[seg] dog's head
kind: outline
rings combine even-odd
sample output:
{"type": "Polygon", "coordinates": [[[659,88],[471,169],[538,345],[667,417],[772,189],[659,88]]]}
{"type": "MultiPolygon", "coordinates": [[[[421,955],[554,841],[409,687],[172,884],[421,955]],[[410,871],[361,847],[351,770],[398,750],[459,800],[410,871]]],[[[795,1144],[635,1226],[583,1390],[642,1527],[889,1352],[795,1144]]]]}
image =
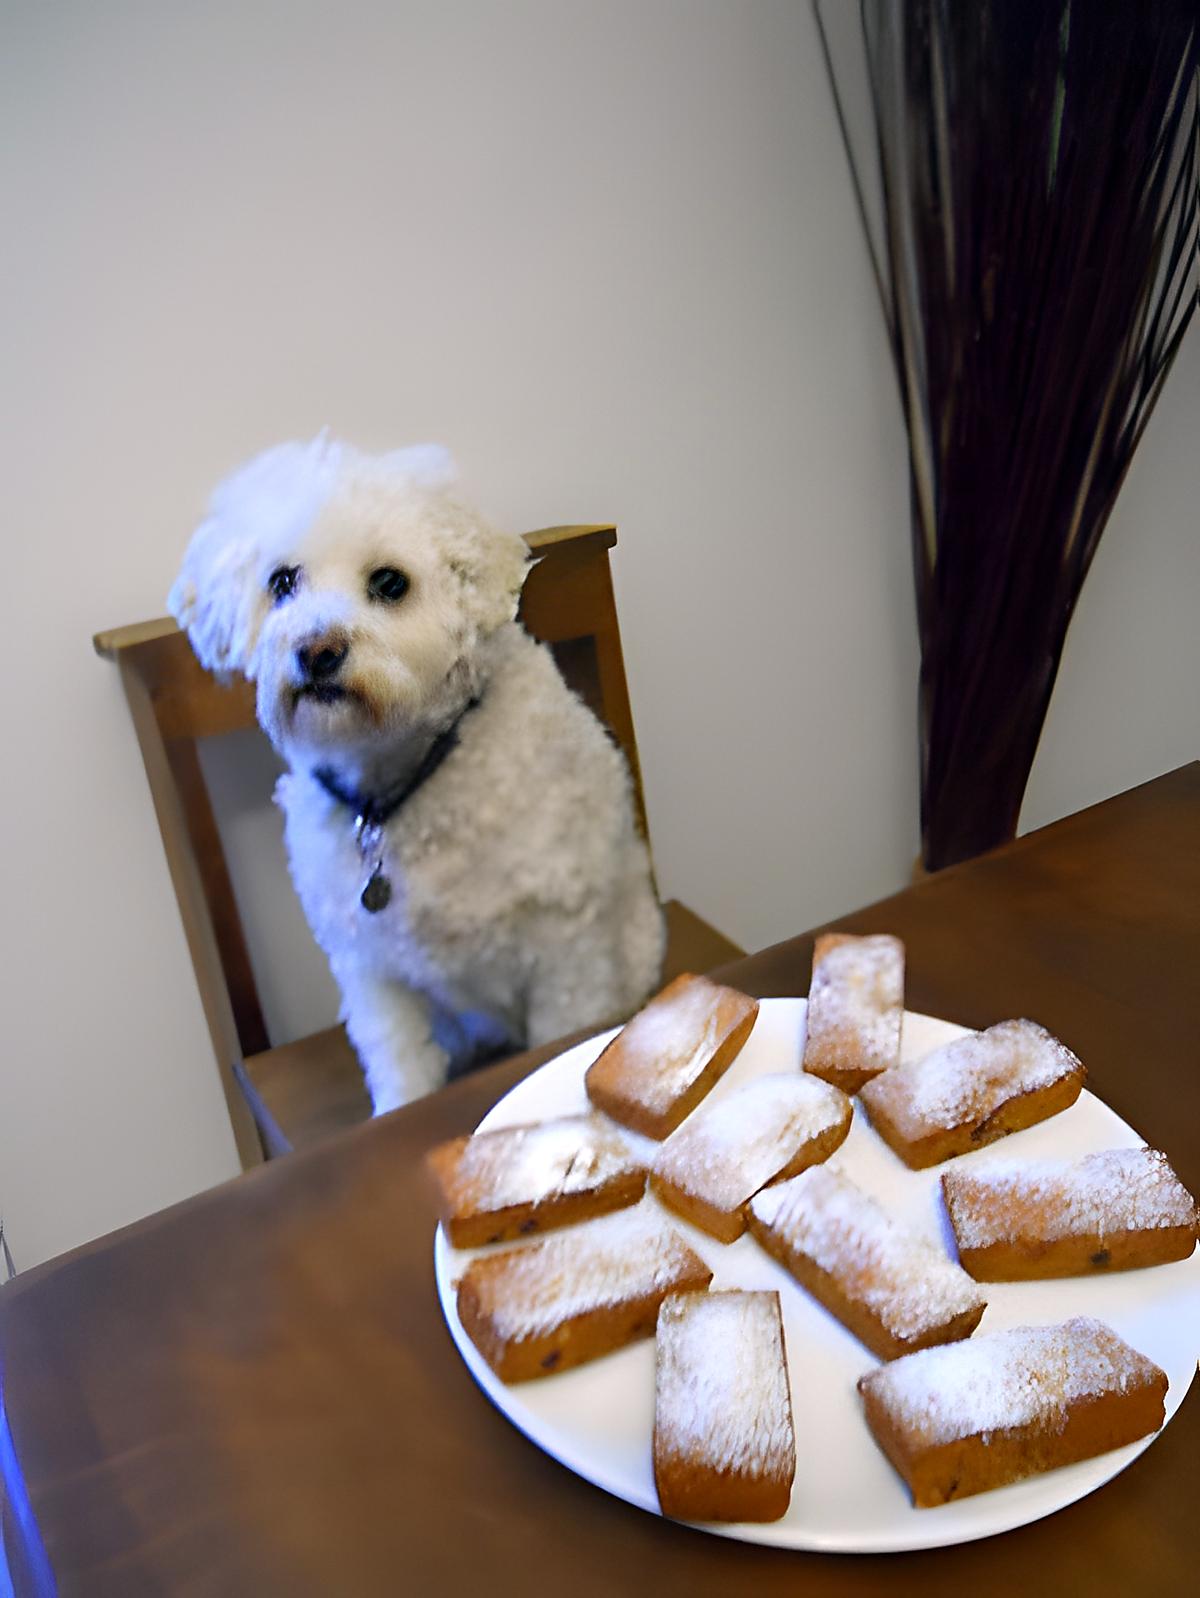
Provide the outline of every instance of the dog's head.
{"type": "Polygon", "coordinates": [[[479,645],[515,615],[529,555],[523,539],[496,531],[454,495],[455,468],[446,452],[430,445],[372,457],[322,437],[310,444],[284,444],[251,461],[217,489],[167,601],[205,667],[222,674],[241,673],[256,682],[259,720],[280,751],[292,757],[387,740],[416,725],[435,723],[475,690],[479,645]]]}

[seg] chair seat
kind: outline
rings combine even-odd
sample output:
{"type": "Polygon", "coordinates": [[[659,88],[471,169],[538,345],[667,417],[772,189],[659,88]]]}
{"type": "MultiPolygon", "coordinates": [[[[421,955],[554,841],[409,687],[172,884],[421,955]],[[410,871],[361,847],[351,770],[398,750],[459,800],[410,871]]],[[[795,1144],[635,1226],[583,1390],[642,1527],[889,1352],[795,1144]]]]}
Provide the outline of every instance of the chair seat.
{"type": "MultiPolygon", "coordinates": [[[[361,1070],[342,1025],[248,1057],[241,1068],[234,1068],[270,1157],[309,1146],[369,1118],[371,1109],[361,1070]]],[[[664,982],[686,971],[702,973],[744,956],[744,951],[677,900],[664,903],[667,926],[667,949],[664,967],[664,982]]]]}

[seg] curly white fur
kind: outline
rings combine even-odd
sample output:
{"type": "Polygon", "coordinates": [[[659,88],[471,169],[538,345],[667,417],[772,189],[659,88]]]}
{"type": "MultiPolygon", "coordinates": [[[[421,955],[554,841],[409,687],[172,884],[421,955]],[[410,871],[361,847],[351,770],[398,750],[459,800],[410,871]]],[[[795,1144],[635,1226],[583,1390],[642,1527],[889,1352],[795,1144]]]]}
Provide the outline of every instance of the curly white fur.
{"type": "Polygon", "coordinates": [[[454,468],[446,452],[429,446],[374,457],[322,437],[310,444],[284,444],[252,461],[217,490],[168,600],[204,665],[256,681],[259,720],[291,768],[278,784],[293,882],[342,992],[342,1014],[363,1065],[376,1114],[407,1102],[444,1082],[449,1067],[492,1045],[534,1043],[629,1014],[653,987],[661,964],[664,931],[644,845],[635,828],[628,769],[596,719],[562,681],[548,651],[528,637],[514,620],[528,555],[522,539],[496,531],[453,494],[454,468]],[[342,790],[377,795],[413,773],[436,738],[472,701],[451,754],[386,824],[382,852],[393,897],[374,915],[359,902],[366,872],[349,812],[313,774],[323,768],[342,790]],[[327,692],[315,693],[304,657],[326,647],[343,654],[327,692]],[[380,567],[404,573],[410,586],[395,603],[371,595],[367,581],[380,567]],[[271,586],[278,572],[295,572],[280,596],[271,586]]]}

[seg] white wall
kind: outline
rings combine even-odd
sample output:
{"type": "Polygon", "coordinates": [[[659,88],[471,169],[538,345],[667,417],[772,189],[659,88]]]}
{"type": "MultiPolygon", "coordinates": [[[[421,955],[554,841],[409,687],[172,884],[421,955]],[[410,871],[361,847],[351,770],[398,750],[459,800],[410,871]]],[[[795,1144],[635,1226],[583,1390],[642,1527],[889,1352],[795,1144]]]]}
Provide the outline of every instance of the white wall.
{"type": "Polygon", "coordinates": [[[1021,831],[1030,830],[1200,757],[1200,328],[1193,326],[1182,346],[1167,387],[1132,464],[1077,607],[1022,812],[1021,831]]]}
{"type": "MultiPolygon", "coordinates": [[[[46,5],[10,0],[0,24],[0,127],[6,542],[16,587],[4,710],[16,756],[2,794],[7,1045],[0,1108],[0,1199],[23,1266],[234,1172],[235,1157],[135,744],[114,673],[89,650],[94,629],[159,613],[182,548],[212,482],[256,448],[325,425],[369,447],[435,437],[454,447],[481,502],[511,526],[612,518],[621,525],[616,581],[660,882],[748,945],[760,945],[899,887],[916,851],[915,671],[903,443],[885,348],[807,4],[686,0],[232,0],[46,5]]],[[[315,959],[274,865],[273,823],[241,761],[223,749],[212,759],[234,848],[268,885],[252,894],[252,938],[285,949],[269,975],[268,1007],[282,1029],[303,1030],[330,997],[304,975],[315,959]]],[[[1192,448],[1160,467],[1189,479],[1176,504],[1196,503],[1192,448]]],[[[1149,487],[1142,537],[1160,536],[1149,487]]]]}

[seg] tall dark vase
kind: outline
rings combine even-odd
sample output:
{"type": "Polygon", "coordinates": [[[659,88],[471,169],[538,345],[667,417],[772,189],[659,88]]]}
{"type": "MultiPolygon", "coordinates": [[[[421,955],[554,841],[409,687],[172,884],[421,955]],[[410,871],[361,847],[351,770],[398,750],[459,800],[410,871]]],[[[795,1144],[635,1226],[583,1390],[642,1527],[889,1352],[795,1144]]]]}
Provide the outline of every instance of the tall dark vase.
{"type": "Polygon", "coordinates": [[[861,0],[862,35],[882,199],[882,226],[873,230],[818,3],[814,2],[892,347],[910,445],[912,536],[921,663],[920,714],[923,860],[932,871],[1013,838],[1075,604],[1122,481],[1197,305],[1197,241],[1200,231],[1200,8],[1191,0],[861,0]]]}
{"type": "Polygon", "coordinates": [[[923,640],[920,691],[922,861],[930,872],[981,853],[1015,836],[1024,793],[1046,715],[1065,638],[1066,625],[1029,628],[1032,637],[1020,635],[1021,616],[1013,617],[1013,637],[990,641],[985,651],[979,651],[968,627],[940,628],[932,640],[923,640]],[[957,684],[954,693],[944,690],[947,680],[957,684]]]}

